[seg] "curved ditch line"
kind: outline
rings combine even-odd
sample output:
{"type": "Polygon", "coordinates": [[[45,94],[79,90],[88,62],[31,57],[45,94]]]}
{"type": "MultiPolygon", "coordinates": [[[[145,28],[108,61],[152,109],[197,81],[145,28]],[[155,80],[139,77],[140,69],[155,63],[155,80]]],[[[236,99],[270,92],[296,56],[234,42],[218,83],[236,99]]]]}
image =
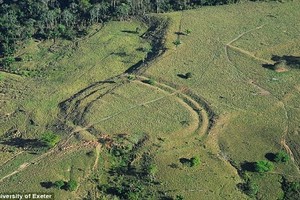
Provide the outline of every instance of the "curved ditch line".
{"type": "Polygon", "coordinates": [[[191,109],[195,111],[198,116],[198,126],[196,130],[197,131],[198,131],[201,136],[207,135],[212,125],[210,124],[212,121],[213,116],[209,116],[207,109],[211,110],[208,105],[208,104],[203,105],[203,101],[200,103],[184,92],[184,89],[178,90],[166,84],[160,82],[156,82],[154,86],[152,86],[148,84],[143,82],[143,81],[148,80],[148,78],[144,76],[137,76],[137,77],[141,83],[149,85],[149,86],[158,88],[164,91],[169,93],[171,92],[175,93],[177,97],[187,104],[191,109]]]}
{"type": "MultiPolygon", "coordinates": [[[[154,17],[152,18],[141,18],[145,23],[150,25],[150,27],[147,31],[142,37],[146,39],[150,40],[151,44],[153,47],[152,52],[149,52],[144,60],[141,61],[131,67],[123,73],[114,77],[101,81],[95,83],[83,89],[58,105],[61,111],[57,117],[59,123],[63,126],[65,130],[70,130],[70,134],[66,138],[66,139],[47,152],[33,159],[29,162],[26,162],[20,165],[18,169],[0,179],[0,183],[11,176],[18,173],[22,171],[32,164],[38,163],[40,161],[45,157],[58,150],[62,148],[66,145],[69,140],[74,136],[74,133],[79,132],[83,130],[87,130],[92,127],[89,124],[83,127],[75,126],[71,120],[71,126],[67,123],[69,114],[66,110],[74,99],[78,97],[91,88],[98,85],[99,83],[106,82],[114,83],[114,79],[120,79],[123,75],[128,73],[135,74],[142,74],[149,67],[149,63],[154,61],[166,51],[165,44],[164,46],[165,38],[165,33],[168,27],[169,23],[169,19],[161,19],[154,17]]],[[[86,73],[95,67],[94,65],[85,72],[86,73]]],[[[112,55],[110,54],[105,57],[101,59],[103,60],[112,55]]],[[[58,90],[54,90],[50,95],[54,94],[58,90]]],[[[78,78],[84,75],[82,74],[78,78]]]]}

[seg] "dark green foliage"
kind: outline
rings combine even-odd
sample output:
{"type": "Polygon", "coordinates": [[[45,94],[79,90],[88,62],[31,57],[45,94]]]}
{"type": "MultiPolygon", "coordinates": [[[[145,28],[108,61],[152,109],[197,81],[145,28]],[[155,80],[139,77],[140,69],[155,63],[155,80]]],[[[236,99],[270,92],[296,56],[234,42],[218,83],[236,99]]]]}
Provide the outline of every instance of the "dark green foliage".
{"type": "Polygon", "coordinates": [[[282,199],[287,200],[299,200],[300,198],[300,183],[299,181],[293,182],[289,182],[285,179],[283,179],[282,186],[282,188],[284,192],[284,198],[282,199]]]}
{"type": "MultiPolygon", "coordinates": [[[[22,44],[26,39],[33,37],[40,39],[45,39],[50,38],[55,39],[59,37],[70,39],[80,35],[91,25],[95,23],[102,22],[113,19],[119,19],[123,20],[128,18],[132,15],[143,15],[150,12],[162,12],[187,9],[205,5],[219,5],[238,2],[238,0],[194,0],[190,1],[178,0],[144,1],[140,0],[131,1],[119,0],[92,0],[64,1],[60,0],[54,1],[41,1],[24,0],[20,1],[1,1],[0,6],[0,53],[6,56],[14,53],[22,44]]],[[[186,29],[186,34],[190,34],[190,30],[186,29]]],[[[139,34],[139,27],[135,30],[139,34]]],[[[177,47],[180,43],[176,42],[177,47]]]]}
{"type": "Polygon", "coordinates": [[[177,48],[181,43],[182,42],[178,39],[176,39],[173,43],[177,48]]]}
{"type": "Polygon", "coordinates": [[[175,200],[183,200],[184,199],[182,195],[176,195],[175,200]]]}
{"type": "Polygon", "coordinates": [[[141,30],[141,28],[139,27],[137,27],[135,32],[137,33],[135,34],[139,34],[141,30]]]}
{"type": "Polygon", "coordinates": [[[153,176],[157,173],[158,169],[156,165],[152,164],[150,164],[147,168],[147,173],[152,176],[153,176]]]}
{"type": "Polygon", "coordinates": [[[1,64],[3,67],[4,68],[9,68],[9,67],[15,60],[15,58],[10,56],[6,56],[8,57],[3,58],[1,62],[1,64]]]}
{"type": "Polygon", "coordinates": [[[42,136],[41,140],[46,146],[51,148],[52,147],[56,145],[60,140],[60,137],[57,135],[51,132],[46,132],[48,133],[44,133],[42,136]]]}
{"type": "Polygon", "coordinates": [[[153,197],[156,195],[151,186],[153,185],[153,177],[149,176],[154,174],[157,170],[156,166],[152,163],[152,157],[147,153],[143,153],[140,163],[137,165],[133,165],[132,162],[140,152],[139,153],[139,148],[142,143],[148,138],[143,134],[136,139],[132,138],[131,137],[130,141],[136,141],[135,143],[130,145],[127,143],[122,142],[126,136],[122,136],[120,139],[120,144],[122,144],[122,149],[128,149],[122,152],[122,156],[118,155],[110,151],[111,153],[113,166],[111,167],[107,181],[107,185],[100,185],[99,188],[101,192],[105,195],[118,199],[138,200],[143,199],[160,199],[153,197]]]}
{"type": "Polygon", "coordinates": [[[253,198],[256,196],[259,190],[259,188],[257,184],[249,179],[245,182],[247,183],[242,184],[242,187],[241,188],[244,193],[253,198]]]}
{"type": "Polygon", "coordinates": [[[156,82],[152,79],[147,79],[149,80],[145,80],[142,82],[149,84],[150,85],[154,85],[155,83],[156,82]]]}
{"type": "Polygon", "coordinates": [[[260,173],[272,171],[274,168],[273,162],[272,164],[271,162],[264,160],[260,160],[262,161],[257,161],[254,166],[255,170],[255,171],[260,173]]]}
{"type": "Polygon", "coordinates": [[[68,191],[75,191],[77,189],[78,185],[76,181],[74,180],[70,180],[68,183],[67,181],[66,188],[68,191]]]}
{"type": "Polygon", "coordinates": [[[185,32],[186,35],[190,35],[191,34],[191,30],[190,29],[186,29],[185,32]]]}
{"type": "Polygon", "coordinates": [[[56,181],[53,183],[53,187],[57,188],[58,189],[62,189],[62,188],[65,184],[66,183],[62,180],[58,180],[60,181],[56,181]]]}
{"type": "Polygon", "coordinates": [[[192,78],[192,74],[193,73],[189,72],[185,74],[186,79],[192,78]]]}
{"type": "Polygon", "coordinates": [[[195,156],[190,159],[190,163],[191,167],[197,166],[201,164],[201,161],[199,156],[195,156]]]}
{"type": "Polygon", "coordinates": [[[288,154],[284,151],[279,151],[279,152],[275,154],[274,161],[277,162],[287,162],[290,158],[288,154]]]}

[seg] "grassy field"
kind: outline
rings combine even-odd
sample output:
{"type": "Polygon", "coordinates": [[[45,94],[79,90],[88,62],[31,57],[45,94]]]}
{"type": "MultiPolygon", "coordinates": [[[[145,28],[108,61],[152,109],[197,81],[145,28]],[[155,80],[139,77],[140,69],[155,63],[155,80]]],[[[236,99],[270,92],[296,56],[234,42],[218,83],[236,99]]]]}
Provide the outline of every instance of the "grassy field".
{"type": "MultiPolygon", "coordinates": [[[[152,199],[174,198],[179,194],[185,199],[246,199],[250,198],[237,187],[248,179],[258,184],[257,199],[278,199],[283,198],[282,177],[294,182],[300,178],[299,124],[300,70],[287,63],[284,67],[284,73],[269,69],[276,62],[274,58],[288,59],[299,56],[300,3],[296,1],[282,3],[272,2],[253,2],[222,6],[209,7],[157,15],[170,20],[166,36],[166,52],[160,57],[149,63],[144,74],[128,74],[123,72],[147,57],[146,49],[152,48],[149,41],[140,36],[147,30],[146,25],[136,21],[110,22],[104,25],[92,27],[87,36],[76,41],[29,41],[27,47],[18,51],[17,55],[22,61],[13,63],[13,67],[20,75],[0,72],[0,150],[0,192],[14,191],[35,192],[54,192],[57,199],[113,199],[118,190],[107,186],[118,181],[123,186],[128,180],[151,179],[147,186],[154,195],[152,199]],[[275,153],[280,150],[288,151],[292,159],[285,163],[276,164],[272,172],[261,174],[245,170],[245,164],[267,159],[266,153],[275,153]],[[55,132],[62,140],[51,149],[37,147],[40,137],[47,132],[55,132]],[[47,187],[57,180],[76,180],[79,185],[76,191],[71,192],[47,187]],[[141,176],[145,163],[151,161],[157,170],[154,176],[141,176]],[[201,165],[189,167],[190,158],[200,156],[201,165]],[[139,174],[134,176],[131,171],[123,171],[125,165],[139,174]],[[137,26],[142,28],[141,34],[134,33],[137,26]],[[191,34],[177,34],[190,28],[191,34]],[[184,78],[187,72],[192,72],[192,78],[184,78]],[[174,40],[180,40],[181,44],[175,47],[174,40]]],[[[122,199],[135,199],[127,197],[122,199]]]]}
{"type": "MultiPolygon", "coordinates": [[[[299,155],[296,145],[297,120],[299,115],[298,109],[293,107],[292,99],[296,100],[299,95],[299,69],[294,69],[281,73],[262,67],[263,64],[272,63],[271,57],[275,55],[279,56],[288,55],[299,56],[298,29],[300,25],[296,19],[299,14],[299,2],[290,2],[285,4],[273,3],[249,3],[237,5],[201,8],[201,9],[168,14],[174,20],[168,34],[168,43],[169,51],[147,71],[147,75],[167,83],[175,83],[189,88],[206,99],[217,114],[227,120],[217,120],[215,126],[217,136],[209,135],[204,144],[210,146],[216,142],[219,149],[216,153],[223,155],[225,159],[230,160],[238,166],[245,161],[252,162],[263,159],[267,152],[276,152],[283,148],[281,144],[282,138],[288,136],[288,145],[294,145],[293,151],[294,155],[299,155]],[[182,44],[177,47],[171,43],[177,38],[176,32],[185,30],[189,28],[193,32],[187,36],[179,36],[182,44]],[[177,74],[184,74],[192,71],[193,77],[187,80],[180,78],[177,74]]],[[[281,197],[280,175],[267,175],[263,177],[257,176],[253,178],[261,188],[258,195],[261,199],[275,199],[281,197]]],[[[298,165],[298,158],[295,163],[290,162],[287,166],[280,166],[274,171],[289,175],[294,179],[299,178],[298,165]]],[[[210,167],[217,175],[211,176],[198,173],[191,176],[201,180],[208,176],[218,182],[225,182],[214,179],[224,176],[224,168],[230,170],[230,165],[222,168],[210,167]]],[[[172,181],[179,188],[186,183],[182,177],[162,174],[161,179],[167,181],[168,187],[172,181]]],[[[197,195],[207,199],[204,192],[207,185],[203,185],[201,192],[183,192],[183,196],[193,200],[197,195]]],[[[217,193],[219,187],[215,187],[213,199],[241,199],[236,194],[232,197],[226,197],[221,193],[228,194],[226,190],[217,193]]],[[[165,155],[158,155],[158,163],[163,170],[168,165],[162,160],[167,160],[165,155]]],[[[218,165],[227,166],[220,160],[218,165]]],[[[170,157],[175,155],[169,153],[170,157]]],[[[230,184],[225,184],[228,188],[230,184]]]]}

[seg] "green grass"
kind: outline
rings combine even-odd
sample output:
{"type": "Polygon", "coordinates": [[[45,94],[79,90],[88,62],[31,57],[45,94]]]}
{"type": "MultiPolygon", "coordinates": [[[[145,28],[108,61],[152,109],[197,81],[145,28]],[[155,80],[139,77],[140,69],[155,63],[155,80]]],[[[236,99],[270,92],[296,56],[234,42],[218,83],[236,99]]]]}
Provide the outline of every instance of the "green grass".
{"type": "MultiPolygon", "coordinates": [[[[298,101],[299,87],[299,70],[293,69],[287,72],[280,73],[261,67],[265,63],[259,59],[270,60],[272,55],[292,55],[299,56],[299,46],[296,40],[298,32],[296,27],[300,27],[299,21],[295,21],[295,16],[299,16],[299,2],[291,2],[280,4],[274,2],[266,3],[250,3],[245,4],[202,8],[200,9],[167,14],[173,21],[168,33],[167,42],[169,49],[166,54],[147,71],[148,75],[162,81],[188,87],[194,92],[202,95],[211,105],[214,111],[223,118],[228,119],[224,122],[216,122],[217,136],[209,136],[205,142],[211,148],[224,155],[238,165],[245,160],[253,162],[260,159],[264,159],[266,153],[280,150],[280,141],[286,127],[287,121],[289,124],[288,137],[293,137],[293,152],[298,155],[296,148],[299,140],[294,133],[298,131],[296,127],[297,111],[289,106],[296,105],[293,101],[298,101]],[[188,28],[194,30],[190,36],[181,36],[182,44],[175,49],[171,44],[176,39],[181,17],[181,26],[183,30],[188,28]],[[251,30],[262,25],[266,25],[262,28],[248,33],[230,45],[240,48],[246,51],[237,51],[232,48],[228,47],[229,62],[224,49],[225,45],[244,32],[251,30]],[[188,71],[193,73],[193,78],[189,80],[183,79],[177,76],[188,71]],[[285,108],[289,114],[286,120],[285,108]],[[251,54],[259,58],[255,59],[251,54]],[[251,55],[243,52],[248,51],[251,55]]],[[[167,168],[163,161],[174,155],[158,155],[158,168],[164,171],[158,177],[164,180],[171,180],[179,185],[191,185],[180,176],[166,173],[167,168]]],[[[272,185],[272,176],[266,175],[261,184],[263,188],[258,194],[271,199],[277,199],[281,194],[271,191],[280,191],[280,183],[272,185]]],[[[294,166],[291,162],[288,166],[281,166],[275,169],[291,176],[300,177],[294,166]],[[287,173],[288,168],[294,173],[287,173]]],[[[209,178],[217,182],[225,182],[216,179],[224,174],[224,169],[231,169],[229,164],[221,170],[209,164],[208,168],[218,175],[209,178]]],[[[215,186],[213,199],[221,198],[218,192],[220,186],[215,186]]],[[[225,165],[219,160],[219,166],[225,165]]],[[[194,195],[203,195],[200,191],[194,195]]],[[[169,181],[165,187],[170,187],[169,181]]],[[[208,154],[213,152],[206,150],[208,154]]],[[[191,196],[186,199],[193,199],[191,196]]],[[[205,163],[205,158],[201,159],[205,163]]]]}
{"type": "MultiPolygon", "coordinates": [[[[133,75],[117,77],[105,83],[99,82],[121,74],[134,64],[144,59],[147,52],[139,49],[151,49],[150,44],[136,34],[131,34],[125,31],[134,30],[137,26],[142,27],[141,34],[148,28],[136,21],[126,22],[109,22],[98,32],[94,31],[100,27],[92,27],[88,36],[79,40],[77,46],[69,41],[58,41],[54,46],[52,41],[37,42],[29,41],[28,46],[17,54],[23,61],[13,63],[13,68],[27,74],[22,76],[0,73],[1,98],[0,105],[0,136],[4,139],[21,136],[28,139],[41,138],[43,133],[51,132],[61,137],[60,150],[54,147],[55,153],[49,155],[0,183],[4,185],[0,191],[20,191],[53,192],[61,199],[70,199],[81,198],[89,191],[94,194],[96,186],[106,184],[110,175],[108,171],[117,160],[105,149],[117,142],[131,148],[146,134],[150,138],[138,149],[133,162],[133,166],[140,166],[142,152],[149,152],[154,158],[150,166],[155,166],[155,180],[162,184],[150,187],[154,191],[165,191],[168,196],[182,195],[186,199],[247,199],[247,195],[238,189],[237,184],[245,182],[236,171],[244,161],[253,162],[266,159],[265,154],[282,150],[282,138],[286,137],[288,147],[293,151],[296,161],[300,161],[299,145],[300,87],[299,70],[294,69],[281,73],[262,67],[274,55],[290,55],[299,56],[298,30],[300,26],[299,2],[275,3],[250,2],[233,5],[210,7],[159,15],[165,17],[169,17],[171,21],[166,37],[167,52],[151,64],[144,78],[133,75]],[[191,101],[182,96],[188,90],[204,98],[215,113],[214,125],[208,134],[199,136],[199,126],[206,122],[205,117],[196,115],[201,112],[185,102],[191,101]],[[41,181],[76,180],[79,184],[78,191],[70,192],[53,188],[47,189],[41,187],[41,181]],[[198,155],[201,161],[197,166],[191,167],[181,163],[182,159],[188,159],[198,155]],[[192,30],[191,35],[180,35],[181,44],[176,47],[172,43],[178,39],[176,33],[180,26],[182,30],[192,30]],[[66,104],[66,114],[60,113],[59,103],[70,98],[70,102],[66,104]],[[190,71],[193,76],[189,80],[179,76],[190,71]],[[65,144],[66,139],[74,129],[78,132],[65,144]],[[101,152],[95,148],[98,140],[102,142],[101,152]],[[127,139],[122,142],[118,134],[125,134],[127,139]],[[174,90],[162,85],[162,83],[173,86],[174,90]],[[98,165],[94,160],[99,156],[98,165]],[[82,146],[84,142],[89,142],[86,146],[82,146]]],[[[276,199],[282,196],[281,176],[292,179],[299,179],[300,175],[291,159],[286,163],[274,163],[274,171],[262,174],[247,171],[249,179],[257,184],[259,189],[257,195],[260,199],[276,199]]],[[[17,169],[23,163],[43,155],[43,150],[34,154],[29,150],[6,163],[5,162],[24,149],[10,146],[1,143],[0,147],[8,150],[0,155],[1,178],[17,169]]]]}

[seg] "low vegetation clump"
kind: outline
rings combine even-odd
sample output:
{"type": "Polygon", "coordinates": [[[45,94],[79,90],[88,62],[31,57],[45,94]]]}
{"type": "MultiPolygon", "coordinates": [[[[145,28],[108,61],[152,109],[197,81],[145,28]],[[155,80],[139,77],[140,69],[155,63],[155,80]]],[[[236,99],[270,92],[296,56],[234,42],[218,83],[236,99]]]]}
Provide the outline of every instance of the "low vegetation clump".
{"type": "Polygon", "coordinates": [[[299,181],[293,182],[288,182],[288,181],[284,179],[282,184],[282,188],[284,192],[284,198],[282,199],[293,200],[300,199],[300,183],[299,181]]]}
{"type": "Polygon", "coordinates": [[[77,189],[78,185],[77,181],[73,180],[71,180],[67,182],[62,180],[58,180],[58,181],[53,182],[51,186],[52,187],[59,189],[70,191],[75,191],[77,189]]]}
{"type": "Polygon", "coordinates": [[[195,156],[190,159],[190,163],[191,167],[197,166],[201,164],[201,161],[199,156],[195,156]]]}
{"type": "Polygon", "coordinates": [[[147,173],[152,176],[154,176],[158,171],[158,169],[156,165],[152,164],[150,164],[147,168],[147,173]]]}
{"type": "Polygon", "coordinates": [[[155,84],[155,80],[151,79],[147,79],[149,80],[145,80],[142,82],[149,84],[150,85],[154,85],[155,84]]]}
{"type": "Polygon", "coordinates": [[[185,75],[185,78],[188,79],[192,78],[192,73],[191,72],[187,72],[185,75]]]}
{"type": "Polygon", "coordinates": [[[254,164],[254,168],[256,172],[262,173],[271,171],[275,168],[274,167],[273,163],[270,162],[265,160],[260,160],[262,161],[258,161],[254,164]]]}
{"type": "Polygon", "coordinates": [[[279,152],[275,154],[274,161],[278,163],[279,162],[284,162],[284,163],[288,161],[290,159],[289,155],[285,152],[283,151],[279,151],[279,152]]]}
{"type": "Polygon", "coordinates": [[[129,74],[127,78],[129,79],[127,80],[132,80],[136,79],[136,76],[131,74],[130,75],[129,74]]]}
{"type": "Polygon", "coordinates": [[[62,189],[65,184],[66,183],[62,180],[57,180],[59,181],[55,181],[53,184],[53,188],[54,187],[58,189],[62,189]]]}
{"type": "Polygon", "coordinates": [[[257,194],[259,190],[259,188],[257,184],[253,181],[249,179],[243,184],[242,183],[240,189],[246,194],[250,197],[254,198],[257,194]]]}
{"type": "Polygon", "coordinates": [[[60,140],[60,137],[57,135],[51,132],[48,132],[44,134],[43,135],[41,139],[41,140],[44,144],[46,146],[50,148],[55,146],[60,140]]]}
{"type": "Polygon", "coordinates": [[[191,30],[190,29],[186,29],[185,32],[186,35],[190,35],[191,34],[191,30]]]}
{"type": "Polygon", "coordinates": [[[66,183],[66,189],[69,191],[75,191],[77,189],[78,185],[77,181],[74,180],[70,180],[70,181],[66,183]]]}
{"type": "Polygon", "coordinates": [[[172,43],[177,47],[181,44],[183,43],[178,39],[177,39],[172,43]]]}

